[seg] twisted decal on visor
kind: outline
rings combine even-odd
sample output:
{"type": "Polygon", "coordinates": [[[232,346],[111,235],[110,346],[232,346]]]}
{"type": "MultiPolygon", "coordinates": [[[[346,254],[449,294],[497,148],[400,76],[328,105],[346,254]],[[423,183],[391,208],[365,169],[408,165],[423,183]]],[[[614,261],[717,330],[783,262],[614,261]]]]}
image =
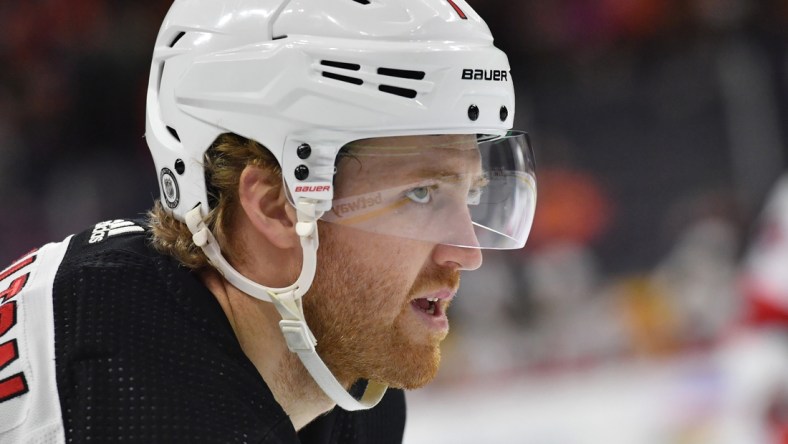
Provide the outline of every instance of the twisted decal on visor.
{"type": "Polygon", "coordinates": [[[536,191],[532,153],[524,133],[511,133],[504,137],[481,141],[472,135],[394,137],[363,140],[349,144],[340,155],[333,206],[323,217],[325,221],[369,232],[430,242],[474,248],[512,249],[523,247],[531,226],[535,207],[536,191]]]}

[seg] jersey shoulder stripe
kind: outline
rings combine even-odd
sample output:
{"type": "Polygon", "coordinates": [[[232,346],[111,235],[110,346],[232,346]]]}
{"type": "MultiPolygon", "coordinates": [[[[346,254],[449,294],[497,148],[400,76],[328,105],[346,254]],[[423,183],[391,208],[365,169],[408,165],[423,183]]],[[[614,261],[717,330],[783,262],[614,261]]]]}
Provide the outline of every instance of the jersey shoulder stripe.
{"type": "Polygon", "coordinates": [[[101,222],[95,225],[91,232],[90,238],[88,242],[91,244],[99,243],[109,238],[120,235],[134,233],[141,233],[145,231],[145,228],[133,221],[119,219],[117,220],[113,220],[101,222]]]}

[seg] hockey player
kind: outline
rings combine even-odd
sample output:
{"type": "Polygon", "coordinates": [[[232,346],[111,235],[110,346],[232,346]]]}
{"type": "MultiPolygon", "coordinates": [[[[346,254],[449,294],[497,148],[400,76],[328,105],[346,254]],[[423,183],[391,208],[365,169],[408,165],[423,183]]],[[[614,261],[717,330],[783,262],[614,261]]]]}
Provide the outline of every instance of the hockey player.
{"type": "Polygon", "coordinates": [[[525,134],[511,131],[515,101],[507,57],[494,46],[486,24],[463,0],[175,0],[156,40],[147,98],[147,138],[159,178],[161,197],[145,221],[112,220],[27,254],[0,275],[0,442],[127,442],[384,443],[401,441],[405,418],[403,389],[422,387],[438,369],[440,341],[448,334],[447,308],[458,287],[460,272],[481,266],[481,248],[510,249],[523,247],[533,218],[535,195],[532,154],[525,134]]]}

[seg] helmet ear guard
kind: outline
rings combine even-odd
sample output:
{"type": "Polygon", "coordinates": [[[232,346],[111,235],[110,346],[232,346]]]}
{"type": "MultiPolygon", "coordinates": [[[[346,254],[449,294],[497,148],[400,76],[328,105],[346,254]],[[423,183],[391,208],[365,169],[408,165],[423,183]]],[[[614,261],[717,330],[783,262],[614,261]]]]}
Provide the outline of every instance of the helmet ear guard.
{"type": "Polygon", "coordinates": [[[315,340],[305,321],[300,300],[314,280],[318,243],[317,220],[332,209],[336,155],[349,142],[372,138],[421,135],[485,134],[502,137],[513,125],[515,101],[507,56],[493,46],[489,28],[464,0],[175,0],[163,23],[156,42],[147,96],[146,136],[158,174],[162,201],[167,210],[189,227],[195,243],[233,286],[256,298],[272,302],[282,316],[281,329],[290,349],[297,353],[317,383],[338,404],[348,411],[373,407],[385,392],[385,385],[371,382],[362,400],[356,400],[339,384],[314,350],[315,340]],[[301,239],[304,260],[298,281],[285,288],[271,288],[246,278],[227,263],[216,240],[203,221],[210,210],[202,157],[220,134],[233,133],[256,141],[271,151],[281,166],[284,184],[298,215],[296,230],[301,239]]]}

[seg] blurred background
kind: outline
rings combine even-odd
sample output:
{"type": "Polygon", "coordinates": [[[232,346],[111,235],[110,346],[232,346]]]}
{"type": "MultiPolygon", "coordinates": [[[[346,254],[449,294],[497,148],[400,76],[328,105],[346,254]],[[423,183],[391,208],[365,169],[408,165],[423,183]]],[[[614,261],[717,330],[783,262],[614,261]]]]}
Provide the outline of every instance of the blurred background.
{"type": "MultiPolygon", "coordinates": [[[[788,2],[780,0],[468,0],[492,28],[498,46],[509,54],[517,95],[517,128],[529,131],[536,150],[539,199],[534,230],[524,251],[485,253],[485,267],[467,275],[451,311],[452,332],[445,346],[443,367],[434,385],[411,394],[406,443],[788,443],[788,245],[788,182],[779,181],[788,163],[788,2]]],[[[32,248],[83,229],[101,220],[141,216],[157,196],[156,176],[144,139],[144,97],[153,42],[170,0],[29,0],[0,2],[0,204],[0,264],[6,264],[32,248]]]]}

